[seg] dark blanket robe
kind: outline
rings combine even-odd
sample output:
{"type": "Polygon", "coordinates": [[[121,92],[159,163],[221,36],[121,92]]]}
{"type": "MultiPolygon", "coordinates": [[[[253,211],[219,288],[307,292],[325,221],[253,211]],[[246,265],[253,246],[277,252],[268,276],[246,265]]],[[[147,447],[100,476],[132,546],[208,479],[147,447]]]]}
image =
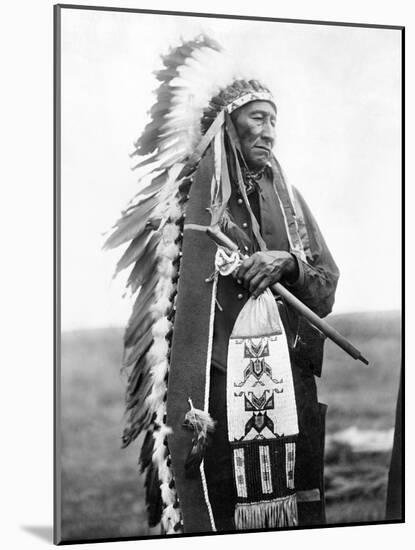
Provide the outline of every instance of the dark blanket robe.
{"type": "MultiPolygon", "coordinates": [[[[231,456],[227,436],[226,401],[226,362],[228,341],[234,322],[250,295],[231,277],[219,277],[216,306],[211,288],[205,279],[212,273],[215,248],[203,232],[193,229],[197,225],[210,225],[210,215],[206,208],[210,198],[211,154],[208,150],[194,178],[186,219],[190,231],[184,231],[183,249],[172,348],[167,407],[167,424],[173,428],[173,435],[169,437],[169,447],[186,533],[211,531],[214,523],[217,530],[234,530],[233,515],[235,500],[235,491],[233,487],[231,456]],[[209,389],[209,411],[217,425],[205,457],[204,466],[205,478],[188,479],[184,470],[184,463],[191,445],[191,434],[182,429],[183,418],[188,409],[187,398],[191,397],[196,407],[203,409],[209,389]],[[206,376],[206,350],[209,346],[210,325],[214,311],[214,327],[210,374],[206,376]]],[[[320,376],[324,342],[320,335],[283,303],[279,301],[280,314],[286,331],[292,365],[299,424],[295,478],[296,488],[299,493],[299,524],[304,525],[324,523],[323,464],[324,442],[324,417],[325,407],[318,404],[314,375],[320,376]]],[[[307,234],[307,263],[298,257],[299,279],[289,290],[318,314],[323,317],[331,311],[338,277],[338,271],[314,218],[300,194],[294,190],[301,208],[307,234]]],[[[290,250],[282,209],[272,184],[273,173],[270,169],[259,183],[258,192],[250,196],[251,207],[259,222],[262,236],[269,250],[290,250]]],[[[233,186],[229,209],[236,224],[246,235],[245,246],[248,254],[256,250],[248,211],[233,186]]]]}

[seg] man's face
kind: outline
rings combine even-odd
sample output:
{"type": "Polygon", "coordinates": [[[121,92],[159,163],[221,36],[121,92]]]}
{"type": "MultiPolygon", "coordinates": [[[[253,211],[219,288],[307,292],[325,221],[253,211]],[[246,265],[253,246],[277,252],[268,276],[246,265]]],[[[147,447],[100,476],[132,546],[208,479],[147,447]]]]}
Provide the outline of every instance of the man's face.
{"type": "Polygon", "coordinates": [[[270,158],[275,139],[276,111],[271,103],[264,101],[253,101],[238,109],[232,115],[232,119],[241,144],[241,148],[246,164],[252,170],[259,170],[263,168],[270,158]]]}

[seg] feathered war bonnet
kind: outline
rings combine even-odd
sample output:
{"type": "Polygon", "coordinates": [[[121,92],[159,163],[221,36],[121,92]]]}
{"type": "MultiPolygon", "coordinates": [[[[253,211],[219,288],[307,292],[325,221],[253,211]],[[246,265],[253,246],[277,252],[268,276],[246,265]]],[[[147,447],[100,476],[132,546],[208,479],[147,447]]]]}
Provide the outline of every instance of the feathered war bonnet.
{"type": "Polygon", "coordinates": [[[275,103],[269,90],[257,80],[246,78],[216,42],[204,35],[194,40],[185,42],[162,57],[163,68],[154,74],[160,84],[155,92],[156,101],[149,111],[150,119],[136,143],[132,156],[144,157],[134,168],[138,170],[140,190],[119,218],[105,244],[108,249],[124,245],[125,250],[116,267],[116,273],[130,267],[127,287],[136,298],[124,337],[124,368],[128,374],[126,397],[127,420],[123,436],[123,447],[127,446],[141,434],[145,434],[140,456],[141,471],[145,473],[146,499],[150,526],[155,526],[161,521],[163,533],[176,533],[182,531],[182,517],[176,491],[166,436],[172,432],[166,423],[167,382],[169,373],[172,334],[175,315],[185,211],[192,174],[208,148],[212,148],[210,203],[211,224],[221,223],[231,191],[229,173],[232,164],[238,183],[242,182],[239,142],[229,114],[251,101],[260,100],[275,103]]]}

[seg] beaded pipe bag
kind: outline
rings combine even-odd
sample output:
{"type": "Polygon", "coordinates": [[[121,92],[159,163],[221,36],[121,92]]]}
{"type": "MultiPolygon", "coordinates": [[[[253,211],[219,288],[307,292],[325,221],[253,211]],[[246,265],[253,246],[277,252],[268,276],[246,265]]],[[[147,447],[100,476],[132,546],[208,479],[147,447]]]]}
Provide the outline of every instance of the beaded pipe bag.
{"type": "Polygon", "coordinates": [[[232,455],[237,501],[235,512],[235,525],[237,529],[273,528],[297,525],[297,507],[294,476],[296,440],[298,433],[297,413],[289,353],[286,336],[279,314],[277,305],[272,292],[268,289],[256,299],[250,298],[241,311],[234,326],[229,342],[227,368],[227,400],[228,434],[232,455]]]}

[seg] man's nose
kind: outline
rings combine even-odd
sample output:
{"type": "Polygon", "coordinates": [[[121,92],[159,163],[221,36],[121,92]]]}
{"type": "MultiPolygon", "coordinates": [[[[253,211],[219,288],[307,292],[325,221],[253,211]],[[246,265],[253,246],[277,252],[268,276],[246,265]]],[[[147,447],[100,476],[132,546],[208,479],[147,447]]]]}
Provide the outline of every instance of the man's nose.
{"type": "Polygon", "coordinates": [[[265,139],[270,142],[271,145],[273,145],[275,138],[275,128],[272,123],[270,119],[267,119],[264,123],[261,134],[263,139],[265,139]]]}

